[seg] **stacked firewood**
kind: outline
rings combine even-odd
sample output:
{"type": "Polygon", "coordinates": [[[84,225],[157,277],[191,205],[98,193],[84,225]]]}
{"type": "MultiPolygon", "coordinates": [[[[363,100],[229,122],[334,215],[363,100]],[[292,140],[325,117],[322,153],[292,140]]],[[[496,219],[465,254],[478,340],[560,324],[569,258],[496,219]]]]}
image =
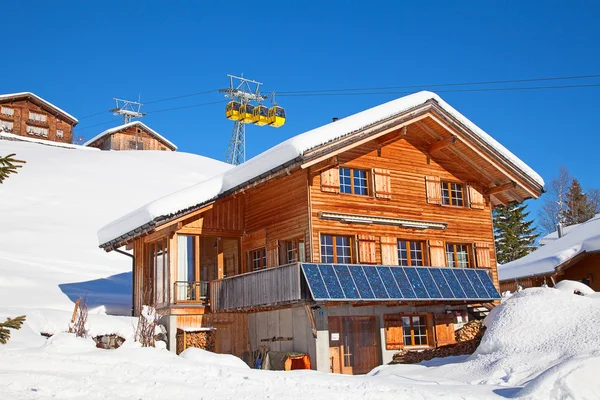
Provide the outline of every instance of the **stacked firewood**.
{"type": "Polygon", "coordinates": [[[460,329],[455,332],[455,337],[457,342],[464,342],[472,340],[479,338],[480,339],[485,331],[482,320],[474,320],[467,323],[460,329]]]}
{"type": "Polygon", "coordinates": [[[427,349],[420,351],[410,351],[404,350],[394,355],[391,364],[411,364],[435,358],[472,354],[477,348],[483,336],[485,329],[481,321],[473,321],[466,324],[454,334],[458,343],[439,347],[434,349],[427,349]]]}
{"type": "Polygon", "coordinates": [[[179,354],[186,349],[191,347],[198,348],[210,351],[215,351],[215,336],[214,331],[210,330],[204,331],[185,331],[181,329],[177,329],[177,354],[179,354]]]}

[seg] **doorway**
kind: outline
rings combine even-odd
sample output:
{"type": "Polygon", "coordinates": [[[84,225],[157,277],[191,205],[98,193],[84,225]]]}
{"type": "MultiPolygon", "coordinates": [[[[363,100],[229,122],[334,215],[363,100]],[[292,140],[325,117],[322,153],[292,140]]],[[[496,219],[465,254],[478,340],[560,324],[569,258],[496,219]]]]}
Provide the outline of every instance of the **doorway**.
{"type": "Polygon", "coordinates": [[[379,365],[376,316],[361,316],[359,317],[328,317],[329,333],[330,359],[330,372],[346,374],[366,374],[374,368],[379,365]]]}

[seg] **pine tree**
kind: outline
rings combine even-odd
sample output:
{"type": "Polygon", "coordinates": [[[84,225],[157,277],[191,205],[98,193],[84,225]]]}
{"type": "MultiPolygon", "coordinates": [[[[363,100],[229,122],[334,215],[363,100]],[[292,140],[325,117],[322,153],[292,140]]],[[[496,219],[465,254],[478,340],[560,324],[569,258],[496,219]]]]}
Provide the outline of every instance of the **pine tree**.
{"type": "Polygon", "coordinates": [[[25,161],[14,159],[15,154],[10,154],[4,157],[0,157],[0,184],[9,177],[9,174],[14,174],[18,173],[17,169],[22,167],[22,165],[16,165],[19,164],[24,164],[25,161]]]}
{"type": "Polygon", "coordinates": [[[573,179],[566,195],[567,199],[566,203],[567,207],[565,214],[565,225],[579,224],[593,218],[598,208],[597,199],[594,199],[594,191],[591,192],[591,198],[588,198],[588,194],[584,193],[580,183],[575,177],[573,179]]]}
{"type": "Polygon", "coordinates": [[[0,323],[0,344],[6,344],[10,337],[10,332],[9,328],[15,329],[17,330],[21,328],[21,326],[25,320],[26,316],[20,316],[13,319],[9,318],[3,323],[0,323]]]}
{"type": "Polygon", "coordinates": [[[527,204],[515,204],[507,207],[496,207],[493,214],[495,242],[496,244],[496,254],[498,263],[504,264],[522,257],[536,249],[535,241],[539,235],[533,226],[533,220],[526,220],[530,213],[526,211],[527,204]]]}

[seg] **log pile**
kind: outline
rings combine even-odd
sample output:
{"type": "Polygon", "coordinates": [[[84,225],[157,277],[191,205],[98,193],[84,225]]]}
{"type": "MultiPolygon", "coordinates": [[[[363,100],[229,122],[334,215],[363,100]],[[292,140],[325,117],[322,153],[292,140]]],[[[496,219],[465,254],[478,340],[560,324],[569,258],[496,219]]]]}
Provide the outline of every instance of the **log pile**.
{"type": "Polygon", "coordinates": [[[410,351],[404,350],[395,354],[390,364],[412,364],[431,359],[452,356],[471,354],[476,350],[483,336],[485,329],[481,321],[471,321],[455,332],[457,343],[432,349],[427,349],[420,351],[410,351]]]}
{"type": "Polygon", "coordinates": [[[215,350],[215,330],[189,331],[178,329],[177,332],[177,342],[176,353],[179,354],[186,349],[191,347],[198,348],[214,352],[215,350]]]}

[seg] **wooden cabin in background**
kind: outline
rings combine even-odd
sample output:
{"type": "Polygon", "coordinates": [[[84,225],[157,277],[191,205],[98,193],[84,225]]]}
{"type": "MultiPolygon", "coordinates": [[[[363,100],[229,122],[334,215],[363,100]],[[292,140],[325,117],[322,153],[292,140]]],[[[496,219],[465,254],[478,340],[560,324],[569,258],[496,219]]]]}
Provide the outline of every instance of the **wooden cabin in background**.
{"type": "Polygon", "coordinates": [[[177,151],[177,146],[155,131],[140,121],[134,121],[129,123],[108,129],[99,134],[85,143],[84,146],[93,147],[103,150],[152,150],[173,151],[177,151]]]}
{"type": "Polygon", "coordinates": [[[155,304],[166,316],[171,350],[175,350],[176,332],[216,328],[216,351],[243,356],[265,344],[278,351],[297,351],[309,354],[313,368],[321,371],[360,374],[388,361],[400,349],[424,349],[454,342],[454,329],[467,319],[470,306],[491,303],[499,299],[491,209],[496,205],[538,197],[542,192],[543,181],[535,172],[433,93],[421,92],[360,113],[294,137],[230,171],[136,211],[104,227],[99,233],[101,245],[107,252],[125,245],[134,246],[135,265],[133,273],[135,314],[143,304],[155,304]]]}
{"type": "Polygon", "coordinates": [[[562,228],[560,233],[554,232],[539,240],[541,247],[521,258],[505,264],[499,270],[501,292],[516,292],[519,286],[523,289],[545,285],[552,287],[557,283],[564,280],[580,281],[596,291],[600,291],[600,213],[595,217],[583,223],[562,228]]]}
{"type": "Polygon", "coordinates": [[[70,144],[73,138],[73,129],[78,123],[77,119],[51,103],[32,93],[28,92],[17,93],[0,95],[0,131],[8,132],[13,135],[70,144]]]}

